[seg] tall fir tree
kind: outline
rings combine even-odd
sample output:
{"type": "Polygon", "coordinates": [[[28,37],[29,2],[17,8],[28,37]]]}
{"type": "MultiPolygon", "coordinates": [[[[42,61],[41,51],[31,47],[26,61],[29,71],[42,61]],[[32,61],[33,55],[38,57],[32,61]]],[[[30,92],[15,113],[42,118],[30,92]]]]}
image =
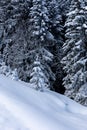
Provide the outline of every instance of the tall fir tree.
{"type": "MultiPolygon", "coordinates": [[[[66,35],[65,33],[66,39],[66,41],[63,46],[64,54],[65,55],[63,59],[62,58],[62,62],[64,65],[64,69],[66,73],[66,78],[65,76],[64,81],[63,83],[66,89],[65,94],[66,95],[75,100],[78,100],[79,103],[81,99],[81,93],[78,94],[80,88],[87,82],[87,78],[86,73],[87,75],[87,70],[86,66],[87,62],[86,43],[86,39],[87,35],[86,33],[87,27],[87,8],[86,10],[85,5],[83,6],[81,2],[82,1],[76,0],[72,0],[69,13],[67,15],[67,19],[65,24],[66,30],[66,35]]],[[[84,101],[83,104],[85,103],[84,101]]]]}
{"type": "MultiPolygon", "coordinates": [[[[50,67],[53,58],[53,54],[51,54],[50,50],[49,52],[49,47],[52,47],[54,43],[54,39],[53,35],[49,32],[48,27],[49,18],[48,17],[48,11],[46,5],[46,1],[44,0],[45,1],[39,0],[33,0],[33,1],[29,16],[30,16],[30,23],[29,21],[30,27],[29,26],[30,34],[30,40],[28,48],[28,51],[26,51],[30,53],[27,54],[28,62],[30,63],[29,70],[30,80],[31,82],[33,78],[34,79],[39,80],[34,82],[40,82],[36,85],[40,84],[41,85],[40,81],[41,77],[39,77],[40,75],[38,77],[39,72],[37,73],[36,71],[40,71],[40,69],[43,73],[42,80],[43,80],[43,84],[45,85],[42,86],[46,86],[50,88],[51,87],[51,83],[49,83],[55,79],[54,77],[55,77],[50,67]],[[36,65],[38,67],[35,67],[35,65],[37,57],[38,55],[38,60],[39,64],[36,65]],[[35,73],[31,76],[31,73],[34,69],[35,73]],[[46,77],[47,81],[47,82],[44,80],[44,75],[46,77]],[[44,67],[43,68],[44,71],[42,71],[43,70],[39,67],[44,67]],[[37,79],[35,78],[36,76],[37,78],[37,79]]],[[[37,89],[41,88],[41,86],[36,86],[37,89]]]]}
{"type": "Polygon", "coordinates": [[[64,23],[62,15],[60,6],[58,6],[62,4],[58,3],[60,1],[54,0],[49,0],[51,1],[47,1],[47,6],[49,14],[49,20],[50,18],[49,25],[49,29],[52,34],[53,34],[55,41],[55,43],[53,47],[51,48],[50,48],[52,52],[54,55],[53,63],[51,67],[52,67],[52,69],[56,76],[56,79],[53,85],[53,89],[58,92],[60,93],[64,93],[64,88],[62,84],[63,72],[62,65],[60,61],[61,61],[62,57],[62,52],[61,54],[62,50],[62,46],[64,41],[64,29],[63,27],[64,23]]]}

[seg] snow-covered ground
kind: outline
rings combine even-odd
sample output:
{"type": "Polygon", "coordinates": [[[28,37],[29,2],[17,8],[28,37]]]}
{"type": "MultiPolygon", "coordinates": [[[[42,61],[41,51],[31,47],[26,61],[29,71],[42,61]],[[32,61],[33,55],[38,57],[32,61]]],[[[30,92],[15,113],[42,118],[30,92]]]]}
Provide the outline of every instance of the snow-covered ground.
{"type": "Polygon", "coordinates": [[[0,75],[0,130],[87,130],[87,108],[80,105],[71,100],[64,96],[50,91],[41,92],[37,91],[34,90],[29,87],[27,87],[31,85],[21,82],[13,81],[6,77],[2,75],[0,75]]]}
{"type": "Polygon", "coordinates": [[[20,123],[12,114],[11,116],[11,113],[5,108],[4,104],[3,106],[1,102],[0,104],[0,130],[28,130],[21,124],[20,123]]]}

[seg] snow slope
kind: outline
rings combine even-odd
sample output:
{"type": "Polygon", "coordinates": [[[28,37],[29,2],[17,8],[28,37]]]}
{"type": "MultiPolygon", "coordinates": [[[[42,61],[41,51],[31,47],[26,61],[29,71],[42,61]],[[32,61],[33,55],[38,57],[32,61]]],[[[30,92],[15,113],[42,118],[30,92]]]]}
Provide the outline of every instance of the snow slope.
{"type": "Polygon", "coordinates": [[[26,128],[21,124],[20,123],[16,118],[15,119],[13,115],[11,115],[11,114],[5,107],[4,105],[0,104],[0,130],[26,130],[28,129],[24,129],[26,128]]]}
{"type": "Polygon", "coordinates": [[[21,82],[13,81],[6,77],[2,75],[0,75],[0,130],[87,130],[87,108],[80,105],[71,100],[64,96],[50,91],[45,90],[45,92],[39,92],[34,90],[29,87],[27,87],[31,85],[21,82]]]}

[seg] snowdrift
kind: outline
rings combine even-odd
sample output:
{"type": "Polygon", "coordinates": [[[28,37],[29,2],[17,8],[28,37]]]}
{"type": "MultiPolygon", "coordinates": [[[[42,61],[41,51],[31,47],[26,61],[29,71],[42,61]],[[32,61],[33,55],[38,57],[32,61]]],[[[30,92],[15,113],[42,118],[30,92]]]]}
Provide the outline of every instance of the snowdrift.
{"type": "Polygon", "coordinates": [[[87,108],[82,106],[79,104],[73,101],[62,95],[46,90],[43,92],[36,91],[30,88],[32,86],[23,82],[20,82],[14,81],[2,75],[0,75],[0,130],[87,130],[87,108]]]}

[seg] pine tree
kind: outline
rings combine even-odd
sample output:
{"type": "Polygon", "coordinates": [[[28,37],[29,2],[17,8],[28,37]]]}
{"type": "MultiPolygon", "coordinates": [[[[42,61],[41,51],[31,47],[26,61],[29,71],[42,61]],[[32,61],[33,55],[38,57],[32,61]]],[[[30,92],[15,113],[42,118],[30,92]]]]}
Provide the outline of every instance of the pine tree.
{"type": "MultiPolygon", "coordinates": [[[[64,86],[66,89],[65,95],[66,95],[76,100],[77,100],[77,98],[78,92],[82,85],[86,83],[87,79],[86,74],[86,66],[87,60],[86,55],[86,30],[87,16],[87,12],[86,8],[84,8],[79,0],[73,0],[70,7],[70,11],[67,15],[67,20],[65,24],[66,30],[66,35],[65,33],[66,39],[66,41],[63,46],[64,53],[65,57],[63,58],[62,62],[64,65],[64,69],[66,73],[66,77],[64,79],[64,83],[63,81],[64,86]]],[[[79,102],[80,98],[80,96],[78,100],[79,102]]]]}
{"type": "Polygon", "coordinates": [[[62,16],[61,10],[59,5],[58,2],[60,1],[54,0],[49,0],[51,1],[47,1],[47,6],[49,14],[49,20],[50,18],[49,23],[49,29],[53,36],[54,36],[55,42],[54,46],[51,48],[50,49],[51,51],[54,55],[53,63],[51,67],[52,67],[52,69],[56,76],[56,79],[54,83],[53,88],[55,91],[63,93],[64,91],[64,89],[62,85],[63,71],[61,62],[60,62],[62,58],[62,52],[61,54],[62,50],[62,46],[64,41],[64,30],[63,26],[64,22],[62,16]],[[59,83],[59,87],[58,85],[59,83]]]}
{"type": "Polygon", "coordinates": [[[49,86],[49,84],[48,75],[46,75],[47,73],[45,68],[43,67],[45,66],[40,63],[38,55],[37,54],[36,61],[34,61],[33,66],[33,68],[30,75],[31,76],[30,83],[31,83],[35,84],[33,85],[36,90],[38,90],[43,91],[45,87],[48,88],[49,86]]]}
{"type": "MultiPolygon", "coordinates": [[[[31,27],[30,31],[31,37],[30,36],[31,41],[29,46],[30,48],[30,52],[29,50],[30,55],[28,55],[29,60],[31,64],[29,71],[30,70],[35,70],[35,73],[33,76],[34,78],[36,74],[38,79],[38,74],[39,72],[37,73],[36,71],[40,71],[41,67],[39,70],[37,69],[35,69],[34,65],[36,62],[37,57],[38,55],[38,59],[40,63],[43,68],[44,71],[42,72],[44,73],[42,79],[46,85],[44,85],[44,87],[47,86],[52,87],[50,86],[52,85],[48,85],[49,84],[50,84],[50,81],[51,81],[55,79],[50,67],[52,59],[53,59],[53,56],[49,50],[49,47],[52,47],[54,43],[54,38],[50,32],[49,33],[48,26],[49,19],[48,16],[48,11],[46,5],[46,1],[44,0],[45,1],[37,0],[33,0],[33,6],[31,7],[30,16],[31,17],[30,22],[31,27]],[[44,81],[44,76],[46,77],[45,79],[47,80],[49,81],[44,81]]],[[[38,68],[40,66],[36,67],[38,68]]],[[[32,79],[29,80],[32,81],[32,79]]],[[[40,83],[41,82],[37,83],[40,84],[40,83]]]]}
{"type": "Polygon", "coordinates": [[[19,77],[20,78],[23,80],[26,80],[27,76],[27,70],[25,70],[26,66],[26,59],[25,61],[26,54],[25,56],[27,46],[29,39],[29,32],[27,28],[28,28],[29,12],[31,5],[31,1],[26,0],[22,1],[19,0],[15,1],[8,1],[10,2],[6,5],[5,12],[5,22],[4,26],[5,28],[3,41],[6,47],[4,48],[3,55],[4,60],[7,65],[11,65],[9,66],[13,69],[17,68],[19,77]]]}

